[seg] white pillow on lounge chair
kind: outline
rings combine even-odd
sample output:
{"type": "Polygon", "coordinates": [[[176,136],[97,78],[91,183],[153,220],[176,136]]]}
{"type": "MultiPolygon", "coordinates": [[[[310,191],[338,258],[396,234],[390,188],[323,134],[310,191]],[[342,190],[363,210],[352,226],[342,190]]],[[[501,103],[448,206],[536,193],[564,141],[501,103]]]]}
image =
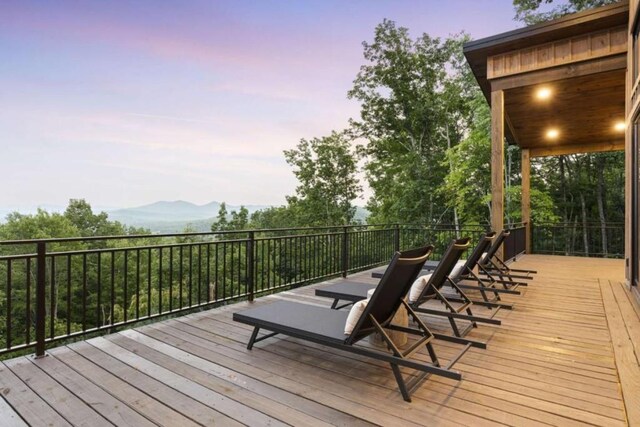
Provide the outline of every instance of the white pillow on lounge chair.
{"type": "Polygon", "coordinates": [[[463,273],[464,265],[465,267],[466,261],[461,261],[456,262],[456,264],[453,268],[449,276],[453,279],[457,277],[461,274],[463,273]]]}
{"type": "Polygon", "coordinates": [[[346,320],[344,334],[350,336],[364,311],[370,299],[365,300],[361,300],[354,303],[350,311],[346,320]]]}
{"type": "Polygon", "coordinates": [[[367,291],[367,299],[359,301],[353,304],[346,321],[345,326],[345,335],[349,335],[352,333],[355,326],[362,315],[366,306],[376,289],[377,288],[373,288],[367,291]]]}
{"type": "Polygon", "coordinates": [[[409,294],[409,303],[415,303],[418,299],[422,293],[428,282],[431,277],[431,274],[427,274],[419,277],[412,285],[409,294]]]}

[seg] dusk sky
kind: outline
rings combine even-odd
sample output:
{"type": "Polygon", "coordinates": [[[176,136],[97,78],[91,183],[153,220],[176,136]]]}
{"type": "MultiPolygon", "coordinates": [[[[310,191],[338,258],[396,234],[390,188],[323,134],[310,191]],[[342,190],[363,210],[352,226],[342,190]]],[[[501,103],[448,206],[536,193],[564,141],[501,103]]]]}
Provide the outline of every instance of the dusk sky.
{"type": "Polygon", "coordinates": [[[512,0],[404,1],[400,0],[236,1],[5,1],[0,1],[0,208],[18,208],[42,205],[65,205],[69,198],[84,198],[97,207],[130,207],[161,200],[186,200],[201,204],[214,200],[237,204],[279,204],[294,191],[295,179],[281,152],[296,145],[300,138],[322,136],[345,127],[349,118],[358,116],[358,105],[345,97],[363,60],[361,42],[372,39],[374,27],[386,17],[409,29],[414,37],[424,32],[442,37],[465,30],[476,39],[522,26],[513,20],[512,0]]]}

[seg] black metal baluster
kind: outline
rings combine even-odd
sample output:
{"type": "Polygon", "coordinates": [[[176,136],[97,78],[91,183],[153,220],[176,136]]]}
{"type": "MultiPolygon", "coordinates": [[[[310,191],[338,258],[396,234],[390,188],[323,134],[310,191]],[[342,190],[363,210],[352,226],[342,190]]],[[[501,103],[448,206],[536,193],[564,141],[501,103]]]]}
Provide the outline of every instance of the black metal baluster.
{"type": "Polygon", "coordinates": [[[147,317],[151,317],[151,309],[152,301],[151,303],[152,295],[152,282],[151,273],[152,269],[151,254],[151,248],[149,248],[147,252],[147,317]]]}
{"type": "Polygon", "coordinates": [[[184,303],[183,298],[183,281],[184,277],[183,273],[183,260],[184,262],[183,253],[183,246],[179,246],[179,257],[180,261],[179,266],[179,308],[182,308],[184,303]]]}
{"type": "MultiPolygon", "coordinates": [[[[97,252],[97,293],[96,316],[97,327],[102,327],[101,314],[101,252],[97,252]]],[[[68,263],[67,267],[68,277],[68,282],[70,285],[70,257],[68,257],[68,263]]],[[[70,325],[69,318],[71,316],[67,315],[67,334],[69,334],[69,329],[70,325]]],[[[68,300],[67,305],[70,314],[69,287],[67,293],[68,300]]]]}
{"type": "Polygon", "coordinates": [[[222,262],[223,260],[222,269],[222,276],[223,284],[222,288],[223,294],[223,299],[226,299],[226,251],[226,247],[227,243],[225,242],[223,243],[222,254],[222,262]]]}
{"type": "Polygon", "coordinates": [[[6,310],[7,308],[6,317],[6,348],[9,349],[11,348],[12,336],[11,332],[12,320],[12,260],[7,258],[7,274],[6,297],[6,310]]]}
{"type": "Polygon", "coordinates": [[[249,301],[254,301],[254,289],[255,285],[254,280],[255,280],[254,275],[255,270],[254,263],[255,261],[254,256],[255,234],[253,231],[249,232],[246,253],[247,251],[246,271],[248,294],[249,292],[249,301]]]}
{"type": "Polygon", "coordinates": [[[192,306],[193,276],[193,245],[189,245],[189,280],[188,284],[189,294],[188,303],[189,301],[189,306],[192,306]]]}
{"type": "Polygon", "coordinates": [[[163,248],[159,246],[158,251],[159,262],[158,269],[158,301],[159,299],[158,314],[163,313],[163,297],[162,293],[163,289],[162,284],[163,286],[163,248]]]}
{"type": "Polygon", "coordinates": [[[83,299],[82,308],[82,331],[86,331],[87,327],[86,326],[86,318],[87,304],[86,306],[87,298],[87,254],[83,252],[83,257],[82,264],[83,262],[82,273],[82,301],[83,299]]]}
{"type": "Polygon", "coordinates": [[[110,282],[110,323],[112,326],[115,322],[115,314],[114,310],[115,306],[115,251],[111,251],[110,282]]]}
{"type": "Polygon", "coordinates": [[[210,297],[210,262],[210,242],[207,242],[206,249],[207,256],[206,271],[206,302],[210,302],[211,298],[210,297]]]}
{"type": "Polygon", "coordinates": [[[136,319],[140,319],[140,263],[140,255],[141,257],[140,249],[137,249],[136,252],[136,306],[135,311],[136,315],[136,319]]]}
{"type": "Polygon", "coordinates": [[[26,344],[31,344],[31,328],[32,324],[31,313],[31,257],[27,257],[26,260],[26,322],[26,344]]]}
{"type": "Polygon", "coordinates": [[[55,335],[55,316],[56,318],[55,307],[56,298],[55,295],[55,256],[52,255],[50,261],[50,320],[49,335],[52,340],[55,335]]]}
{"type": "Polygon", "coordinates": [[[168,280],[169,288],[169,311],[172,312],[173,310],[173,246],[169,246],[169,276],[168,280]]]}
{"type": "Polygon", "coordinates": [[[44,356],[45,348],[45,325],[46,307],[45,300],[46,290],[45,286],[46,278],[46,243],[42,242],[37,242],[37,264],[36,293],[36,326],[35,330],[36,338],[36,357],[40,357],[44,356]]]}
{"type": "Polygon", "coordinates": [[[214,277],[215,283],[214,287],[215,291],[215,300],[217,301],[219,298],[219,264],[218,249],[219,243],[216,243],[214,249],[215,247],[215,269],[214,273],[215,279],[214,277]]]}
{"type": "Polygon", "coordinates": [[[128,321],[128,250],[125,249],[123,253],[124,257],[123,262],[123,305],[122,303],[123,309],[123,319],[125,323],[128,321]]]}
{"type": "Polygon", "coordinates": [[[230,241],[230,252],[229,285],[229,296],[230,298],[236,296],[236,294],[234,288],[234,260],[235,256],[234,247],[234,241],[230,241]]]}

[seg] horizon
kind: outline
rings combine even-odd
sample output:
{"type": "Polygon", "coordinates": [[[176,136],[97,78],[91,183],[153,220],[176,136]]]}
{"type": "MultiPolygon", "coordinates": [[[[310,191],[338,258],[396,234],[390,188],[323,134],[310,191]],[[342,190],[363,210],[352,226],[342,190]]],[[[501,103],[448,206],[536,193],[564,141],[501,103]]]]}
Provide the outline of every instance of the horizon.
{"type": "MultiPolygon", "coordinates": [[[[281,151],[294,147],[301,138],[319,137],[346,126],[349,117],[358,117],[358,104],[345,97],[363,60],[361,42],[372,39],[375,26],[386,17],[409,29],[413,37],[423,33],[441,37],[465,31],[475,39],[517,28],[511,0],[487,1],[462,0],[435,4],[416,1],[384,2],[355,1],[347,4],[336,0],[295,3],[280,1],[254,3],[246,1],[190,2],[176,6],[154,2],[77,4],[69,2],[3,3],[0,19],[0,55],[7,59],[0,67],[3,95],[0,100],[0,129],[3,153],[0,166],[13,185],[2,187],[2,208],[64,205],[72,198],[84,198],[96,208],[142,206],[160,200],[188,200],[201,205],[210,200],[223,200],[231,204],[282,205],[297,183],[281,151]],[[456,21],[442,19],[455,14],[456,21]]],[[[354,202],[363,206],[365,197],[354,202]]]]}

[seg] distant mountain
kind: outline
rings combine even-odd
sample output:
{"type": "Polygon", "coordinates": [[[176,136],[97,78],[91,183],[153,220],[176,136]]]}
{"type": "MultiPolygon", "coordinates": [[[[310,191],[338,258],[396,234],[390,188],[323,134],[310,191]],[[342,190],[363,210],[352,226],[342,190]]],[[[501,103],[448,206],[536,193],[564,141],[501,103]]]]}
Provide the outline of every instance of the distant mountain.
{"type": "MultiPolygon", "coordinates": [[[[205,232],[210,231],[211,224],[215,221],[221,204],[215,201],[202,205],[198,205],[185,201],[179,200],[177,201],[161,201],[133,208],[109,209],[96,208],[93,212],[107,211],[110,220],[118,221],[129,226],[146,228],[155,233],[173,233],[182,232],[188,225],[196,232],[205,232]]],[[[0,223],[4,222],[6,215],[11,212],[17,211],[23,214],[32,214],[36,212],[37,208],[0,208],[0,223]]],[[[355,220],[365,223],[370,212],[362,207],[356,207],[355,220]]],[[[270,207],[269,205],[245,205],[250,214],[256,211],[270,207]]],[[[64,206],[40,206],[50,212],[64,212],[64,206]]],[[[227,212],[241,209],[236,205],[227,205],[227,212]]]]}
{"type": "MultiPolygon", "coordinates": [[[[181,232],[189,223],[198,231],[208,231],[220,208],[220,203],[215,201],[202,205],[197,205],[190,202],[180,200],[178,201],[161,201],[138,207],[107,211],[109,218],[131,226],[148,228],[155,232],[181,232]]],[[[267,205],[245,205],[250,214],[258,210],[270,207],[267,205]]],[[[228,212],[239,210],[241,206],[227,205],[228,212]]]]}

